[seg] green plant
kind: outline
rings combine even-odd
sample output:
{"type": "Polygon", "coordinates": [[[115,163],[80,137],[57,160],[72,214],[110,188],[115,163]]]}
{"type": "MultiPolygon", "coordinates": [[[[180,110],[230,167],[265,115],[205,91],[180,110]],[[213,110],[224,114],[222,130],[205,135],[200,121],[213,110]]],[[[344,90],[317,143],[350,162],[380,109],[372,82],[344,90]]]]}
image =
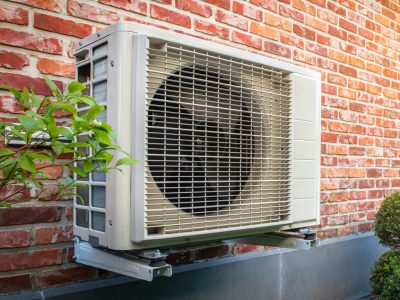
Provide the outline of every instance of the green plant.
{"type": "MultiPolygon", "coordinates": [[[[387,283],[387,279],[391,276],[396,272],[400,273],[400,255],[395,251],[388,251],[380,257],[380,259],[375,263],[374,268],[372,272],[371,280],[373,283],[373,292],[376,294],[381,294],[386,287],[387,283]]],[[[400,288],[400,280],[398,284],[400,288]]],[[[389,283],[391,286],[394,283],[389,283]]],[[[400,289],[398,294],[400,296],[400,289]]]]}
{"type": "MultiPolygon", "coordinates": [[[[1,173],[0,190],[0,206],[8,206],[12,203],[34,199],[39,199],[44,196],[48,197],[46,180],[50,178],[48,171],[55,167],[67,168],[71,171],[83,177],[90,172],[108,172],[112,170],[121,170],[122,165],[134,164],[136,161],[128,156],[115,161],[112,153],[122,151],[119,146],[115,144],[115,134],[109,124],[97,120],[96,118],[105,108],[97,104],[94,99],[82,93],[86,86],[73,80],[63,94],[53,81],[46,77],[45,79],[54,97],[38,98],[33,90],[29,92],[26,88],[20,91],[11,87],[1,86],[0,88],[11,92],[23,111],[18,117],[16,122],[0,122],[0,169],[1,173]],[[78,114],[76,106],[88,106],[88,110],[83,114],[78,114]],[[13,143],[17,138],[20,142],[18,146],[13,143]],[[92,148],[91,155],[86,149],[92,148]]],[[[56,180],[56,196],[69,197],[75,194],[74,190],[78,183],[69,176],[56,180]]]]}
{"type": "Polygon", "coordinates": [[[383,245],[390,247],[393,249],[400,249],[400,192],[396,192],[385,199],[382,203],[381,207],[378,212],[376,216],[375,231],[380,240],[383,245]]]}
{"type": "Polygon", "coordinates": [[[397,266],[393,271],[392,274],[385,279],[382,291],[380,295],[380,299],[383,300],[398,300],[400,297],[400,267],[397,266]]]}

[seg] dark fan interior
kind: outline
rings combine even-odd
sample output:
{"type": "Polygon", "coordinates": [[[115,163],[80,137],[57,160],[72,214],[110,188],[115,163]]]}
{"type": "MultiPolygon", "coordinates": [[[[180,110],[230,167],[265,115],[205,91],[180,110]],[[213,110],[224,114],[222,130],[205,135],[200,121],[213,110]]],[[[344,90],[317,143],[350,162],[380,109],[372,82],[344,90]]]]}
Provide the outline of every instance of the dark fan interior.
{"type": "Polygon", "coordinates": [[[148,163],[151,174],[156,184],[165,197],[176,206],[184,211],[198,216],[209,215],[225,209],[240,193],[250,175],[254,146],[252,135],[251,116],[249,110],[251,103],[246,103],[249,99],[249,92],[239,84],[212,69],[196,65],[182,68],[169,76],[157,90],[150,104],[148,111],[148,163]]]}

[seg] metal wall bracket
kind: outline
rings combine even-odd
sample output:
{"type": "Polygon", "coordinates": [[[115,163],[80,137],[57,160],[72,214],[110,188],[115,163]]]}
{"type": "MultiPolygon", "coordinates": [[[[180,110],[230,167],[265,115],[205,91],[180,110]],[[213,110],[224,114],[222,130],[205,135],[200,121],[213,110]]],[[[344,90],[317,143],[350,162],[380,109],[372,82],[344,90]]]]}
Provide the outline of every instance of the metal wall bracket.
{"type": "Polygon", "coordinates": [[[319,247],[319,239],[315,237],[315,232],[313,235],[310,230],[305,233],[301,230],[297,233],[287,232],[273,232],[262,234],[231,240],[229,240],[238,243],[251,244],[263,246],[269,246],[276,247],[297,249],[304,250],[308,250],[313,247],[319,247]]]}
{"type": "Polygon", "coordinates": [[[148,281],[152,281],[154,277],[163,276],[172,277],[172,266],[163,260],[155,259],[156,260],[136,257],[128,253],[111,252],[104,249],[95,248],[87,242],[80,241],[79,238],[74,238],[75,261],[87,265],[104,269],[121,274],[132,277],[148,281]]]}

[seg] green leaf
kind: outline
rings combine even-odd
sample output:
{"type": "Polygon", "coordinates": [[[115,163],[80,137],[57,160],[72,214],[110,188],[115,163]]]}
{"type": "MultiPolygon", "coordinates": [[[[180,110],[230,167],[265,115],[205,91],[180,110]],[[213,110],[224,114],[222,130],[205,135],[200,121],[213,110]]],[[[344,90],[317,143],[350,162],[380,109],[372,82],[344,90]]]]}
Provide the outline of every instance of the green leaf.
{"type": "Polygon", "coordinates": [[[33,161],[29,157],[25,156],[20,156],[18,159],[18,163],[21,168],[31,173],[35,173],[36,172],[36,168],[33,161]]]}
{"type": "Polygon", "coordinates": [[[93,121],[97,115],[99,115],[104,109],[104,107],[96,104],[92,106],[91,106],[88,111],[84,116],[85,117],[86,117],[88,121],[93,121]]]}
{"type": "Polygon", "coordinates": [[[59,88],[57,86],[49,77],[45,76],[44,77],[44,78],[47,84],[52,91],[54,96],[59,100],[62,100],[63,97],[61,92],[59,88]]]}
{"type": "Polygon", "coordinates": [[[68,92],[71,93],[82,91],[86,89],[86,86],[81,83],[76,81],[72,81],[68,86],[68,92]]]}
{"type": "Polygon", "coordinates": [[[99,142],[107,145],[111,145],[112,143],[112,142],[109,135],[105,132],[101,130],[96,130],[94,129],[93,131],[95,135],[95,136],[99,142]]]}
{"type": "Polygon", "coordinates": [[[25,153],[25,155],[33,160],[48,161],[50,161],[52,158],[47,155],[30,151],[29,151],[25,153]]]}
{"type": "Polygon", "coordinates": [[[26,131],[31,132],[35,130],[37,126],[40,122],[40,121],[30,117],[23,115],[21,116],[19,116],[18,119],[23,127],[26,131]]]}
{"type": "Polygon", "coordinates": [[[15,152],[9,149],[0,149],[0,157],[13,155],[15,152]]]}
{"type": "Polygon", "coordinates": [[[80,168],[70,165],[69,164],[68,168],[75,173],[83,177],[87,176],[86,175],[86,173],[80,168]]]}
{"type": "Polygon", "coordinates": [[[73,140],[73,134],[69,128],[68,128],[63,127],[59,129],[59,133],[60,135],[65,137],[70,140],[73,140]]]}
{"type": "Polygon", "coordinates": [[[87,159],[85,160],[84,160],[83,164],[83,168],[84,172],[89,173],[93,171],[95,167],[91,159],[87,159]]]}
{"type": "Polygon", "coordinates": [[[119,159],[116,163],[115,166],[116,167],[123,165],[130,165],[137,164],[139,161],[135,159],[128,157],[124,158],[119,159]]]}
{"type": "Polygon", "coordinates": [[[17,162],[15,159],[7,159],[7,160],[1,163],[0,166],[1,171],[2,169],[3,177],[6,178],[12,178],[15,172],[15,169],[17,162]]]}

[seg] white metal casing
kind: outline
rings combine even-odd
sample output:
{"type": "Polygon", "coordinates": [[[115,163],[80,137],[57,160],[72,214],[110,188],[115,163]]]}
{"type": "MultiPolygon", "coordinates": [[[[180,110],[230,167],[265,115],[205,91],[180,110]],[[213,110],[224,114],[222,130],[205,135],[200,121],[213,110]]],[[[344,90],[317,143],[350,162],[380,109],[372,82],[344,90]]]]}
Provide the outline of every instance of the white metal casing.
{"type": "MultiPolygon", "coordinates": [[[[320,137],[320,76],[317,72],[277,60],[200,39],[134,23],[123,23],[113,25],[81,41],[77,49],[77,55],[107,41],[108,46],[107,53],[108,70],[107,77],[107,121],[113,126],[118,138],[117,142],[122,148],[141,162],[133,167],[124,167],[124,173],[112,172],[107,175],[106,189],[105,232],[76,226],[76,214],[74,209],[74,233],[85,241],[94,240],[101,246],[116,250],[143,249],[226,239],[276,230],[292,229],[319,224],[319,183],[320,137]],[[145,154],[144,144],[145,102],[147,89],[146,80],[146,57],[150,39],[172,42],[222,54],[236,58],[284,70],[292,83],[292,125],[292,189],[290,202],[291,206],[290,219],[272,224],[250,225],[233,228],[213,229],[202,232],[188,232],[163,236],[145,236],[144,192],[145,154]]],[[[84,58],[77,63],[77,68],[86,62],[84,58]]],[[[116,160],[124,155],[116,153],[116,160]]]]}

